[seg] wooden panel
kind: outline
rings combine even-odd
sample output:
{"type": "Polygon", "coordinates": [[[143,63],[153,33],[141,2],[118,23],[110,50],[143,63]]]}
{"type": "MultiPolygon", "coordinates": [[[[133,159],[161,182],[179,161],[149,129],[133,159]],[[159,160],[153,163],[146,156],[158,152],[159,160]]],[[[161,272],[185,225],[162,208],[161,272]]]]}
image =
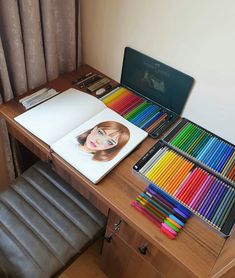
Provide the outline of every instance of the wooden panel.
{"type": "Polygon", "coordinates": [[[220,255],[217,260],[215,265],[212,271],[211,276],[215,278],[220,277],[235,277],[235,238],[235,234],[233,233],[230,238],[228,238],[224,246],[220,255]],[[234,274],[233,276],[229,276],[232,272],[234,274]]]}
{"type": "MultiPolygon", "coordinates": [[[[161,251],[139,234],[133,229],[124,221],[122,221],[119,227],[120,227],[115,233],[131,248],[137,252],[139,252],[139,247],[143,246],[147,246],[147,252],[145,255],[141,255],[143,259],[147,261],[153,265],[163,276],[170,277],[195,277],[192,272],[188,271],[181,263],[177,263],[167,256],[161,251]]],[[[108,224],[109,229],[114,230],[116,224],[121,220],[114,212],[110,211],[109,217],[108,224]]]]}
{"type": "Polygon", "coordinates": [[[226,272],[226,273],[221,276],[221,278],[234,278],[235,276],[235,267],[232,267],[231,269],[226,272]]]}
{"type": "MultiPolygon", "coordinates": [[[[142,258],[138,253],[134,251],[127,245],[116,235],[110,243],[105,241],[104,244],[102,254],[101,267],[104,273],[110,278],[133,278],[133,277],[137,278],[141,278],[145,277],[152,278],[163,277],[150,264],[142,259],[142,258]]],[[[107,233],[110,233],[112,231],[109,229],[107,229],[107,233]]]]}

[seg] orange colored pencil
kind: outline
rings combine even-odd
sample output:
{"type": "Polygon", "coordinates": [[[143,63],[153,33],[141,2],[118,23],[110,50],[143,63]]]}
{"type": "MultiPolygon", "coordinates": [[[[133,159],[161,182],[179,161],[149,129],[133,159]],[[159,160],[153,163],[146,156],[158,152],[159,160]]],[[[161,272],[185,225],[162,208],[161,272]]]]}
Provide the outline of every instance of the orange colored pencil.
{"type": "Polygon", "coordinates": [[[181,177],[183,172],[182,173],[183,167],[185,164],[184,158],[183,160],[182,157],[179,161],[179,164],[177,164],[177,168],[172,173],[170,177],[168,178],[164,187],[165,191],[168,188],[177,181],[177,178],[181,177]]]}
{"type": "Polygon", "coordinates": [[[177,172],[179,168],[182,163],[182,158],[180,156],[176,155],[175,154],[175,159],[171,161],[171,162],[170,166],[168,170],[165,174],[162,180],[161,181],[162,185],[163,183],[163,187],[164,189],[167,184],[168,180],[172,178],[172,177],[175,173],[176,172],[177,172]]]}
{"type": "Polygon", "coordinates": [[[149,127],[145,130],[146,132],[150,133],[152,131],[159,125],[164,121],[165,121],[166,117],[167,119],[168,114],[163,114],[162,116],[149,127]]]}
{"type": "Polygon", "coordinates": [[[172,195],[176,193],[177,189],[181,186],[190,174],[192,169],[194,165],[191,163],[189,163],[186,161],[182,168],[178,173],[177,176],[172,184],[167,188],[167,192],[172,195]]]}

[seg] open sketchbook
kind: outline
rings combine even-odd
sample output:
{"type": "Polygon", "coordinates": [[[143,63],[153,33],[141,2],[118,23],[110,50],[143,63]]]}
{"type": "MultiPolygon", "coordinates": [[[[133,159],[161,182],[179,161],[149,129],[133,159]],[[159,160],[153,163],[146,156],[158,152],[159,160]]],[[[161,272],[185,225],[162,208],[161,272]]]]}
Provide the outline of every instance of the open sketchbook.
{"type": "Polygon", "coordinates": [[[44,142],[49,145],[52,150],[90,180],[94,183],[98,182],[142,141],[147,137],[147,133],[127,121],[115,112],[106,107],[103,102],[94,97],[72,88],[33,108],[16,117],[15,121],[21,125],[44,142]]]}

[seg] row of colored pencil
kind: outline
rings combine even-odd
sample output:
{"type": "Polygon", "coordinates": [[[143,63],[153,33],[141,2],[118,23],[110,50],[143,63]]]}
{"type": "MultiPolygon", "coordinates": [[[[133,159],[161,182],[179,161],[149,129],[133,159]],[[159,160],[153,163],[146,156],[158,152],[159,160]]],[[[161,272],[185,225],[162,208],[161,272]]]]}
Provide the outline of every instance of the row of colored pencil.
{"type": "Polygon", "coordinates": [[[101,100],[106,104],[106,106],[115,111],[129,121],[135,125],[139,127],[149,133],[153,133],[163,125],[169,118],[169,114],[156,104],[154,104],[137,95],[123,87],[120,87],[110,95],[108,95],[101,100]]]}
{"type": "Polygon", "coordinates": [[[222,181],[217,178],[174,151],[165,146],[161,146],[151,158],[139,169],[139,173],[170,195],[179,201],[193,212],[208,222],[218,230],[221,230],[235,204],[235,192],[234,187],[222,181]]]}
{"type": "Polygon", "coordinates": [[[175,147],[190,155],[196,159],[209,167],[232,181],[235,181],[235,147],[216,137],[202,129],[190,122],[186,122],[181,128],[169,141],[170,144],[175,147]]]}
{"type": "Polygon", "coordinates": [[[159,227],[161,232],[171,239],[174,239],[183,227],[186,221],[190,215],[189,211],[181,206],[180,206],[172,199],[167,196],[151,183],[145,190],[144,192],[137,196],[135,201],[131,204],[134,208],[145,216],[158,227],[159,227]]]}

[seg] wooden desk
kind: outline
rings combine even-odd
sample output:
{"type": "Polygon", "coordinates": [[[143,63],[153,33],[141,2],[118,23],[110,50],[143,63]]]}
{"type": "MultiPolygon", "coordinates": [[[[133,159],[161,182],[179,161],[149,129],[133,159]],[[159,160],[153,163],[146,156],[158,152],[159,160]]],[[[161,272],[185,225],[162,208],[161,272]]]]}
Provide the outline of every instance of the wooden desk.
{"type": "MultiPolygon", "coordinates": [[[[61,159],[58,155],[52,153],[50,156],[54,170],[58,173],[79,191],[90,200],[103,212],[107,215],[110,208],[112,211],[109,221],[108,233],[113,223],[118,218],[122,219],[124,223],[124,230],[120,231],[118,236],[129,246],[134,246],[133,237],[135,232],[135,237],[139,237],[148,242],[154,252],[148,258],[143,255],[143,262],[147,261],[154,266],[158,265],[159,269],[158,276],[177,277],[182,277],[182,272],[185,277],[218,277],[225,275],[224,277],[232,277],[234,272],[235,234],[226,240],[210,230],[208,226],[195,217],[192,217],[187,223],[185,228],[179,235],[176,240],[170,240],[163,235],[152,223],[133,209],[130,204],[140,192],[144,190],[146,184],[137,177],[132,174],[132,167],[135,163],[157,141],[147,138],[137,149],[124,160],[101,181],[96,185],[93,184],[72,167],[61,159]],[[159,261],[155,264],[156,257],[159,261]],[[177,266],[181,271],[176,271],[177,266]]],[[[48,161],[49,147],[14,121],[14,117],[20,114],[24,111],[21,105],[16,101],[10,101],[0,107],[1,116],[6,120],[9,133],[13,136],[41,159],[48,161]]],[[[72,86],[72,80],[85,73],[89,72],[91,68],[87,66],[82,66],[79,71],[66,74],[45,85],[60,91],[64,91],[72,86]]],[[[131,264],[125,266],[128,267],[138,267],[131,264]]],[[[137,257],[138,265],[142,263],[137,257]]],[[[119,255],[124,256],[124,253],[119,255]]]]}

